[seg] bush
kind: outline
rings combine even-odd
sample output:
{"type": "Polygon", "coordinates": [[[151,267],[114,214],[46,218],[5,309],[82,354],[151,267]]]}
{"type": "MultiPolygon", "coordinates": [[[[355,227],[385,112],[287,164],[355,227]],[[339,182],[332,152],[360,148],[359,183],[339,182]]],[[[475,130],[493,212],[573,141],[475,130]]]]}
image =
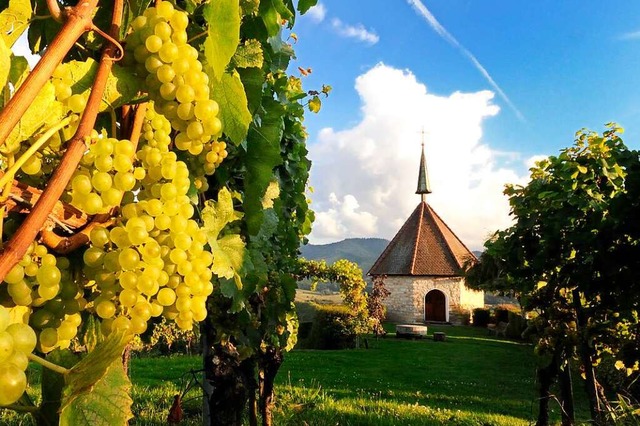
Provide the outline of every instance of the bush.
{"type": "Polygon", "coordinates": [[[352,312],[346,306],[340,305],[316,305],[316,315],[310,330],[309,336],[304,345],[304,347],[311,349],[339,349],[354,348],[356,340],[356,319],[352,312]]]}
{"type": "Polygon", "coordinates": [[[491,313],[489,309],[481,308],[475,308],[473,311],[473,326],[480,327],[486,327],[489,323],[491,319],[491,313]]]}
{"type": "Polygon", "coordinates": [[[505,323],[509,322],[509,314],[514,313],[519,314],[521,311],[519,307],[513,304],[501,304],[496,306],[493,310],[494,321],[496,324],[500,322],[505,322],[505,323]]]}
{"type": "Polygon", "coordinates": [[[508,311],[508,325],[505,334],[507,338],[518,339],[522,339],[522,333],[526,330],[528,325],[526,320],[523,316],[518,313],[512,311],[508,311]]]}

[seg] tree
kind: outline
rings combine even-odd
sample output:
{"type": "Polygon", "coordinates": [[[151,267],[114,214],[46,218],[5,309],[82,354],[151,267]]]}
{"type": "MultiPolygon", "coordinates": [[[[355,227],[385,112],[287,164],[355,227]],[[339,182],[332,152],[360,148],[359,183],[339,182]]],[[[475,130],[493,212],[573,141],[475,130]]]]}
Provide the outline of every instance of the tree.
{"type": "MultiPolygon", "coordinates": [[[[161,316],[188,331],[207,317],[208,342],[215,356],[230,360],[232,385],[241,380],[263,390],[263,423],[269,424],[273,380],[283,351],[295,341],[296,321],[293,303],[297,250],[313,219],[305,194],[308,173],[303,122],[305,108],[316,113],[330,88],[305,93],[300,79],[285,73],[294,49],[283,37],[291,30],[296,16],[315,4],[314,0],[260,2],[256,0],[176,1],[108,1],[64,2],[34,0],[2,2],[0,13],[0,157],[3,224],[0,258],[0,405],[32,413],[40,423],[87,424],[80,414],[88,407],[104,424],[124,424],[131,415],[130,385],[119,357],[133,335],[143,333],[152,318],[161,316]],[[44,365],[45,403],[36,408],[25,394],[27,358],[44,365]],[[31,72],[25,59],[12,54],[10,47],[26,29],[32,51],[43,56],[31,72]]],[[[217,391],[215,365],[211,358],[204,366],[217,391]]]]}
{"type": "Polygon", "coordinates": [[[611,123],[602,136],[583,130],[577,133],[575,145],[561,151],[559,156],[540,161],[531,170],[531,181],[525,186],[508,185],[504,193],[509,196],[515,224],[506,230],[497,233],[485,244],[487,251],[471,275],[471,281],[485,288],[516,291],[526,309],[539,312],[536,352],[554,362],[558,369],[569,371],[568,363],[576,347],[585,378],[585,388],[589,397],[592,419],[598,424],[604,424],[608,402],[598,382],[594,368],[603,352],[612,352],[626,368],[637,368],[638,358],[625,357],[630,343],[619,331],[628,328],[637,316],[640,301],[638,290],[639,283],[634,273],[638,266],[639,229],[632,219],[638,212],[638,183],[640,168],[637,153],[626,148],[619,136],[620,129],[611,123]]]}

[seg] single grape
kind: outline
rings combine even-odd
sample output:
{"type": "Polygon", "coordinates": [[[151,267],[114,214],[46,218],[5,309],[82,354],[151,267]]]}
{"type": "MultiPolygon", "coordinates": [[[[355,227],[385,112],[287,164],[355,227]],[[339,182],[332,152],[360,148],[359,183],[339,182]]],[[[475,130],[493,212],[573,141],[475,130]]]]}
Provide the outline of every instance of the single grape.
{"type": "Polygon", "coordinates": [[[25,372],[14,364],[2,363],[0,366],[0,383],[2,384],[0,387],[0,406],[6,406],[14,403],[19,400],[26,389],[27,383],[25,372]]]}

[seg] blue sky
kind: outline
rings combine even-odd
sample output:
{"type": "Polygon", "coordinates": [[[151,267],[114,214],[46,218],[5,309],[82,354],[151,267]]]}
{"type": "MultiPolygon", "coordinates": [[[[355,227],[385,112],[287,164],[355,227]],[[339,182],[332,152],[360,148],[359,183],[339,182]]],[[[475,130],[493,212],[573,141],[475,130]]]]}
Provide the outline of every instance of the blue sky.
{"type": "Polygon", "coordinates": [[[477,187],[484,180],[498,180],[498,176],[525,184],[528,168],[535,156],[556,154],[561,148],[572,145],[575,132],[583,126],[600,132],[606,122],[616,121],[626,129],[624,140],[631,149],[640,147],[640,2],[561,1],[511,2],[488,0],[405,1],[371,0],[364,2],[325,0],[296,23],[296,66],[311,67],[314,72],[304,80],[307,89],[329,84],[334,88],[318,116],[309,114],[306,123],[310,135],[311,157],[318,167],[312,173],[314,207],[321,217],[312,236],[312,242],[328,242],[346,236],[379,236],[390,238],[417,203],[415,183],[409,172],[395,183],[396,172],[409,167],[416,177],[421,128],[426,124],[428,160],[431,180],[442,184],[434,186],[433,206],[443,217],[474,248],[495,229],[508,225],[506,199],[500,195],[503,183],[482,192],[496,207],[493,212],[486,210],[482,230],[477,227],[478,220],[461,216],[460,208],[470,217],[479,207],[474,203],[451,205],[454,198],[483,199],[477,187]],[[415,113],[415,124],[398,118],[401,131],[392,127],[385,136],[366,126],[384,121],[385,110],[368,111],[367,104],[387,102],[390,116],[404,108],[413,114],[405,101],[429,108],[409,95],[399,98],[382,94],[394,84],[415,79],[414,93],[424,86],[428,97],[445,102],[457,93],[471,96],[492,91],[493,98],[481,105],[459,104],[448,115],[438,118],[452,127],[465,126],[470,132],[457,135],[467,143],[458,144],[430,129],[428,113],[415,113]],[[366,166],[373,157],[353,153],[364,139],[372,142],[362,149],[373,149],[377,156],[390,157],[384,173],[371,173],[366,166]],[[390,186],[406,194],[407,202],[401,196],[382,198],[378,194],[390,178],[390,186]],[[390,77],[375,79],[372,73],[381,69],[403,73],[394,83],[390,77]],[[354,162],[331,166],[336,157],[344,158],[342,149],[349,151],[354,162]],[[447,187],[448,180],[468,178],[468,186],[447,187]],[[434,176],[435,168],[444,161],[453,170],[434,176]],[[356,79],[372,79],[366,89],[356,89],[356,79]],[[473,152],[470,165],[459,159],[465,151],[473,152]],[[371,226],[353,230],[351,224],[362,225],[368,218],[371,226]],[[328,174],[339,174],[341,178],[327,184],[328,174]],[[402,153],[414,146],[415,160],[402,153]],[[450,197],[435,195],[443,187],[450,197]],[[439,24],[426,19],[425,9],[439,24]],[[456,174],[456,167],[469,171],[456,174]],[[386,204],[393,213],[383,213],[386,204]],[[486,157],[478,166],[478,155],[486,157]],[[343,184],[360,180],[360,185],[343,184]]]}

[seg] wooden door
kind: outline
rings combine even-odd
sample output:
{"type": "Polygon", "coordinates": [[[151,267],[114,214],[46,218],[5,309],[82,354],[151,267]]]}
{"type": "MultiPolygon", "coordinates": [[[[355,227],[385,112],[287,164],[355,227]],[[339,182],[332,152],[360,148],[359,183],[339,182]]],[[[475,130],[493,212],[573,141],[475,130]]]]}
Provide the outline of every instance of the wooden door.
{"type": "Polygon", "coordinates": [[[433,321],[446,322],[446,299],[444,293],[438,290],[430,290],[425,297],[425,321],[433,321]]]}

